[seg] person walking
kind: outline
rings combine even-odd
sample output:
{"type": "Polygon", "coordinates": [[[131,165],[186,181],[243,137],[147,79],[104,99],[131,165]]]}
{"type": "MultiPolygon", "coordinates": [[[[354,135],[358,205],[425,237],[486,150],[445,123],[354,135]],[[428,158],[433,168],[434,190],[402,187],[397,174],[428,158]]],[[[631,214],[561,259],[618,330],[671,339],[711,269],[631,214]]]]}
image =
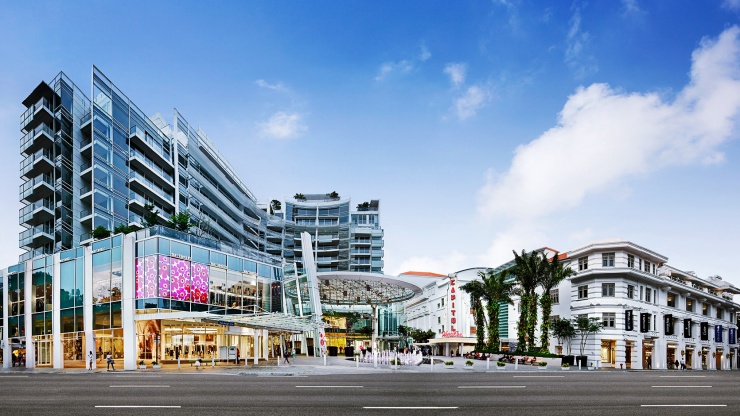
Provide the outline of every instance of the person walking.
{"type": "Polygon", "coordinates": [[[682,359],[680,364],[681,370],[686,370],[686,365],[684,360],[682,359]]]}
{"type": "Polygon", "coordinates": [[[239,348],[236,348],[236,365],[238,365],[239,364],[240,352],[239,348]]]}
{"type": "Polygon", "coordinates": [[[92,351],[89,351],[88,356],[87,356],[89,364],[88,369],[88,371],[92,371],[93,369],[93,362],[95,358],[95,356],[92,351]]]}
{"type": "Polygon", "coordinates": [[[112,371],[115,371],[114,365],[114,361],[110,352],[109,352],[106,358],[107,363],[108,367],[106,368],[110,371],[112,368],[112,371]]]}
{"type": "Polygon", "coordinates": [[[676,359],[674,364],[674,368],[677,370],[679,370],[679,361],[680,360],[676,359]]]}
{"type": "Polygon", "coordinates": [[[646,362],[647,360],[647,368],[650,369],[651,369],[651,356],[648,356],[646,362]]]}
{"type": "Polygon", "coordinates": [[[285,349],[284,354],[284,363],[290,364],[289,358],[290,356],[291,355],[289,350],[287,349],[285,349]]]}

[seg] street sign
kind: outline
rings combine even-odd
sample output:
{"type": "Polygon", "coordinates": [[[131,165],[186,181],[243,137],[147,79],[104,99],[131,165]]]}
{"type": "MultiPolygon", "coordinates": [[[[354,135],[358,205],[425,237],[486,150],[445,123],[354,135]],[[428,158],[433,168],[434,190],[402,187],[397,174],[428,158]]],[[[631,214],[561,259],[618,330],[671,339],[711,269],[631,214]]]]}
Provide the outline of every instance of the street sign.
{"type": "Polygon", "coordinates": [[[226,321],[217,321],[217,324],[220,325],[230,326],[234,326],[234,322],[226,321]]]}

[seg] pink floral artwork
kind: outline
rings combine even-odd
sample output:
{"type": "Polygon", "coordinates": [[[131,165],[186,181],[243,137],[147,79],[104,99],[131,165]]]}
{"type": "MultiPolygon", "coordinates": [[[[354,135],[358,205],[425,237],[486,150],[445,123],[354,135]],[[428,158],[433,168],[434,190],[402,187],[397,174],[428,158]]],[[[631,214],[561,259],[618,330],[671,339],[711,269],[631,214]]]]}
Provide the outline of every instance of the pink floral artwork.
{"type": "Polygon", "coordinates": [[[144,279],[144,274],[142,270],[143,265],[143,261],[137,258],[135,261],[135,267],[136,289],[136,299],[143,299],[144,279]]]}
{"type": "Polygon", "coordinates": [[[170,265],[170,291],[172,299],[183,301],[190,301],[191,291],[191,281],[190,283],[191,266],[189,261],[175,258],[171,258],[170,265]]]}
{"type": "Polygon", "coordinates": [[[144,287],[143,294],[144,298],[152,298],[157,296],[157,256],[155,255],[145,257],[144,283],[144,287]]]}
{"type": "Polygon", "coordinates": [[[193,302],[207,304],[208,300],[209,271],[208,266],[197,263],[192,263],[192,271],[191,276],[192,280],[191,291],[191,298],[193,302]]]}
{"type": "Polygon", "coordinates": [[[161,256],[160,254],[158,264],[159,264],[158,269],[159,295],[159,297],[164,298],[170,298],[170,258],[167,256],[161,256]]]}

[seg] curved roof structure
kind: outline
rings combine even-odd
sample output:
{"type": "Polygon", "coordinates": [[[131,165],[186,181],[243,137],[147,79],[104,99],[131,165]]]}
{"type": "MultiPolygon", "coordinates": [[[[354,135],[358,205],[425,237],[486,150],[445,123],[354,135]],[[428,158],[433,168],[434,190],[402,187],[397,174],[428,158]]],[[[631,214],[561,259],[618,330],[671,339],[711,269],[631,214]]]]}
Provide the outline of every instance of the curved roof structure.
{"type": "Polygon", "coordinates": [[[423,289],[413,284],[395,277],[376,273],[356,272],[330,272],[318,273],[319,288],[321,303],[335,305],[376,305],[389,304],[406,301],[421,293],[423,289]]]}

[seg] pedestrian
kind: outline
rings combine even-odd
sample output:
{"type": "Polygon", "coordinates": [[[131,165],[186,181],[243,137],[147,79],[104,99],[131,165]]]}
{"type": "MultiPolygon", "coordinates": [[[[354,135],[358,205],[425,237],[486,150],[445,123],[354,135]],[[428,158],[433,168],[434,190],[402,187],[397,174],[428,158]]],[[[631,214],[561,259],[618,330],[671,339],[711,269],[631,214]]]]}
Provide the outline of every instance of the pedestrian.
{"type": "Polygon", "coordinates": [[[650,369],[651,369],[651,358],[649,355],[646,360],[647,362],[647,368],[650,369]]]}
{"type": "Polygon", "coordinates": [[[290,364],[289,358],[290,356],[291,355],[289,350],[287,349],[285,349],[284,356],[284,363],[286,363],[290,364]]]}
{"type": "Polygon", "coordinates": [[[685,361],[682,359],[680,364],[681,368],[681,370],[686,370],[686,368],[685,361]]]}
{"type": "Polygon", "coordinates": [[[174,350],[175,358],[179,363],[180,355],[179,349],[175,348],[174,350]]]}
{"type": "Polygon", "coordinates": [[[240,352],[239,348],[236,348],[236,362],[237,366],[239,364],[240,352]]]}
{"type": "Polygon", "coordinates": [[[89,351],[88,356],[89,367],[88,370],[91,371],[93,370],[93,363],[95,355],[94,355],[92,351],[89,351]]]}
{"type": "Polygon", "coordinates": [[[115,370],[114,365],[114,361],[110,352],[109,352],[106,358],[107,364],[107,368],[110,372],[111,368],[114,372],[115,370]]]}
{"type": "Polygon", "coordinates": [[[674,365],[674,367],[677,371],[679,368],[679,363],[678,359],[676,359],[674,365]]]}

